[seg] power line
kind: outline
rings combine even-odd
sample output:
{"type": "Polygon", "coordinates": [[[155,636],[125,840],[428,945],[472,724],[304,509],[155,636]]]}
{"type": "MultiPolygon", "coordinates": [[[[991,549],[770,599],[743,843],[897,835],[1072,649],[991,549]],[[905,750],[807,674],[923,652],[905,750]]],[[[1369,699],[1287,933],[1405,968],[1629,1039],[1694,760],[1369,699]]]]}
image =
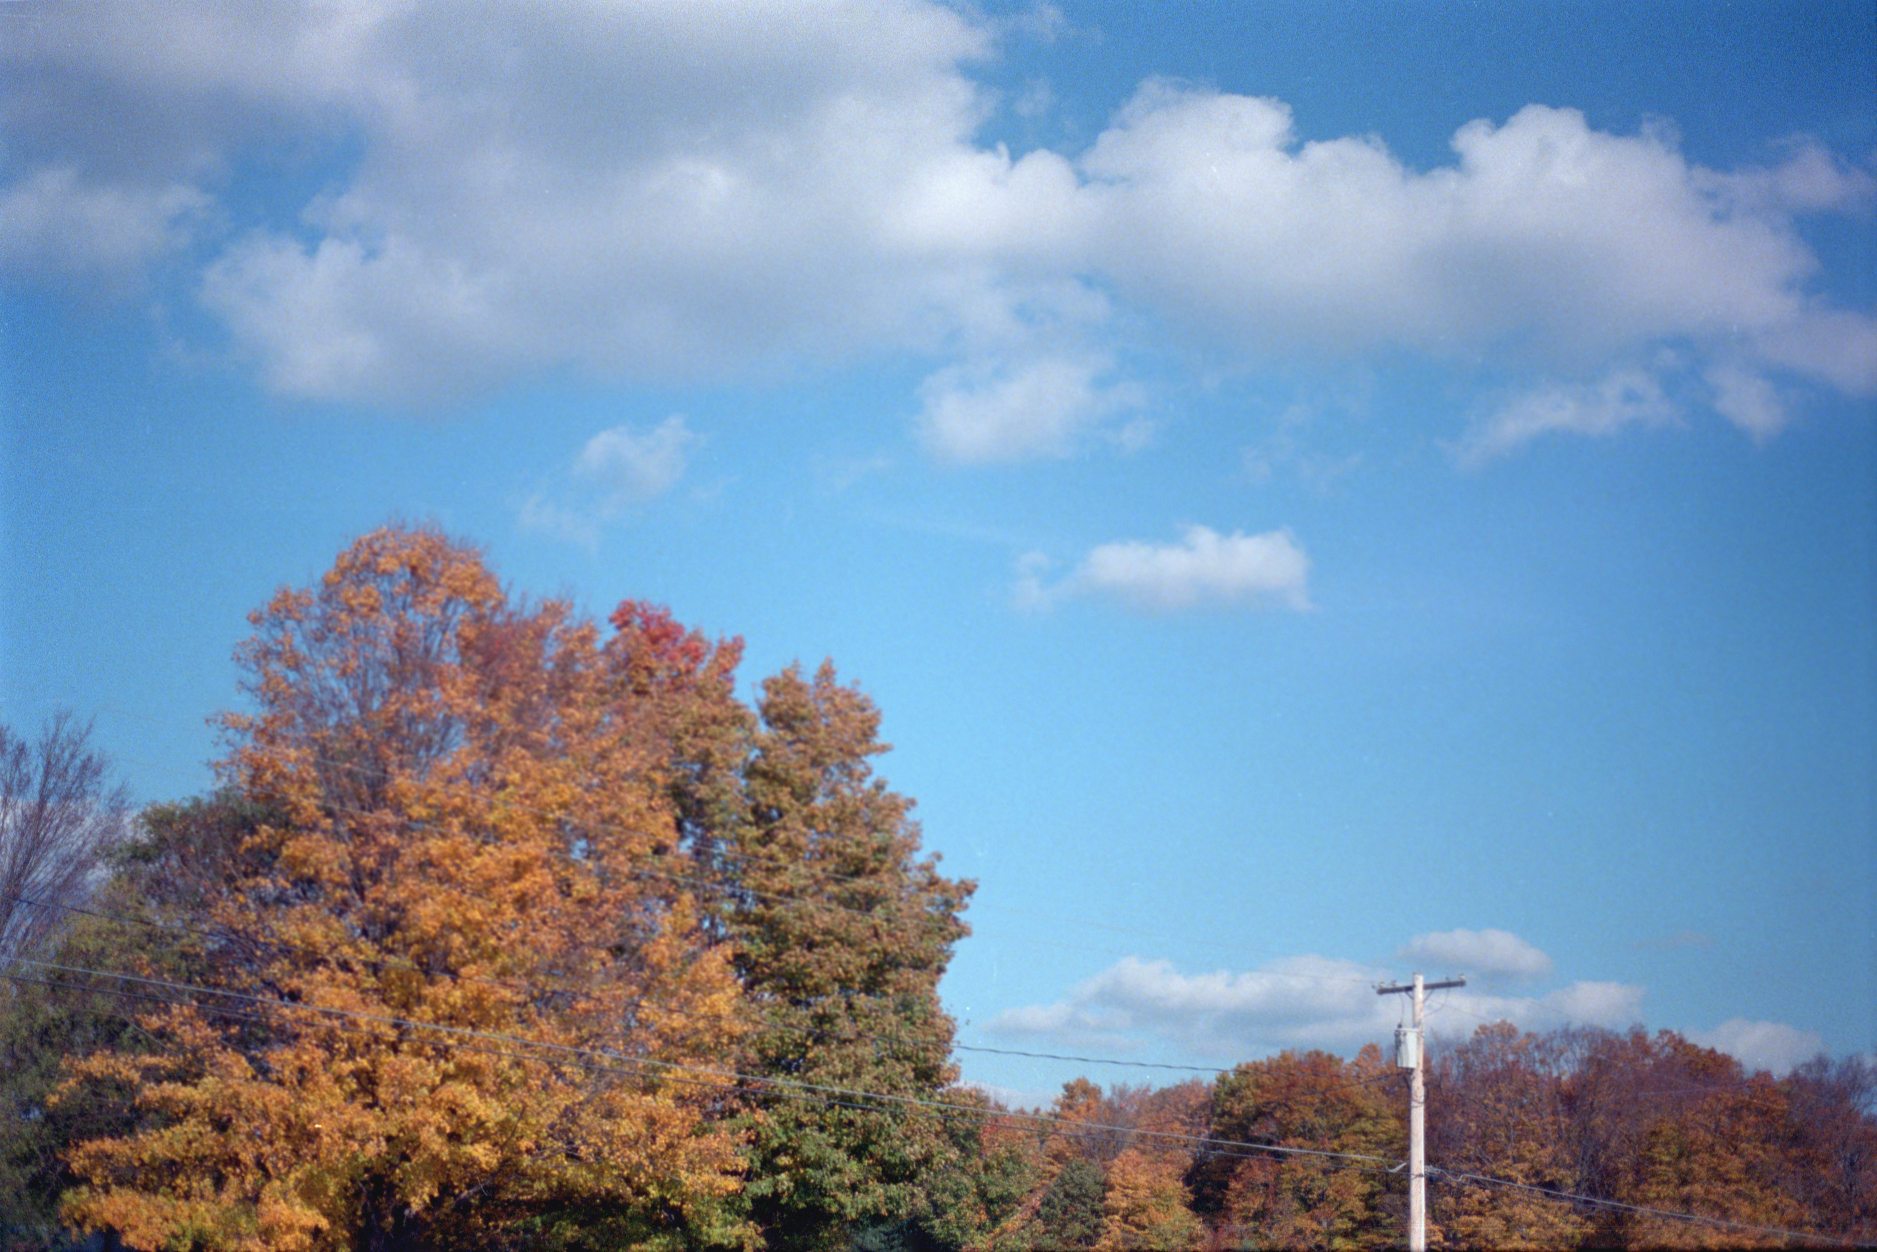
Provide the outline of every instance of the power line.
{"type": "MultiPolygon", "coordinates": [[[[1334,1165],[1347,1161],[1365,1172],[1396,1173],[1403,1165],[1372,1155],[1236,1141],[1110,1124],[1067,1120],[1053,1115],[993,1109],[879,1092],[750,1075],[615,1054],[474,1029],[283,1001],[108,971],[22,959],[25,964],[88,977],[109,978],[171,990],[231,998],[273,1009],[309,1011],[340,1020],[320,1023],[346,1032],[365,1033],[373,1026],[387,1025],[446,1033],[449,1037],[421,1042],[539,1063],[566,1063],[582,1068],[644,1076],[647,1069],[668,1070],[671,1081],[723,1090],[749,1090],[749,1084],[781,1090],[771,1092],[869,1112],[887,1112],[880,1104],[854,1103],[861,1099],[933,1110],[943,1116],[1032,1122],[1069,1135],[1115,1133],[1185,1145],[1212,1155],[1255,1160],[1274,1154],[1324,1159],[1334,1165]],[[511,1044],[532,1052],[481,1046],[482,1039],[511,1044]],[[542,1050],[562,1054],[552,1058],[541,1055],[542,1050]]],[[[1850,1247],[1858,1243],[1840,1237],[1633,1204],[1438,1167],[1428,1167],[1430,1178],[1525,1192],[1566,1201],[1672,1220],[1710,1224],[1737,1230],[1850,1247]]],[[[149,994],[34,979],[11,973],[0,975],[27,984],[100,991],[116,996],[179,1007],[189,1004],[149,994]]],[[[221,1016],[266,1023],[275,1021],[265,1014],[218,1007],[211,1010],[221,1016]]],[[[387,1042],[407,1042],[372,1033],[371,1038],[387,1042]]]]}
{"type": "MultiPolygon", "coordinates": [[[[1068,1120],[1049,1114],[920,1100],[881,1093],[856,1093],[930,1108],[948,1120],[976,1118],[988,1123],[1000,1120],[1033,1122],[1075,1139],[1110,1132],[1131,1136],[1175,1137],[1199,1144],[1208,1155],[1251,1160],[1269,1160],[1267,1153],[1342,1156],[1350,1154],[1318,1153],[1311,1150],[1187,1136],[1136,1127],[1068,1120]]],[[[604,1063],[583,1059],[545,1061],[536,1054],[483,1046],[456,1039],[425,1039],[424,1044],[544,1064],[564,1064],[602,1073],[609,1072],[645,1076],[630,1058],[610,1058],[604,1063]]],[[[13,973],[0,973],[0,977],[22,984],[82,991],[174,1007],[183,1007],[189,1002],[119,989],[88,987],[73,983],[36,979],[13,973]]],[[[881,1106],[840,1099],[814,1092],[781,1088],[762,1093],[865,1112],[886,1112],[881,1106]]],[[[681,1075],[664,1076],[673,1083],[722,1091],[748,1091],[747,1085],[681,1075]]],[[[406,1042],[346,1022],[324,1021],[318,1026],[388,1042],[406,1042]]],[[[217,1006],[212,1012],[219,1018],[276,1025],[275,1017],[217,1006]]],[[[1393,1173],[1397,1169],[1345,1165],[1332,1160],[1331,1167],[1359,1169],[1363,1172],[1393,1173]]],[[[111,1102],[127,1110],[136,1109],[136,1103],[120,1099],[111,1102]]],[[[774,1087],[776,1079],[757,1079],[758,1083],[774,1087]]],[[[118,977],[105,971],[95,971],[96,976],[118,977]]]]}
{"type": "Polygon", "coordinates": [[[1024,1058],[1053,1060],[1110,1066],[1128,1067],[1216,1075],[1225,1072],[1225,1067],[1188,1066],[1175,1064],[1017,1050],[959,1044],[954,1044],[958,1050],[1024,1058]]]}
{"type": "MultiPolygon", "coordinates": [[[[1241,945],[1118,926],[1075,915],[1054,914],[972,899],[969,908],[1037,919],[1057,925],[1067,925],[1160,940],[1183,946],[1211,947],[1243,952],[1241,945]]],[[[1344,983],[1368,986],[1373,980],[1359,977],[1272,971],[1258,971],[1264,977],[1319,983],[1344,983]]],[[[784,857],[768,857],[755,853],[719,849],[715,855],[748,862],[797,869],[801,863],[784,857]]],[[[1031,937],[1022,942],[1125,957],[1134,953],[1031,937]]],[[[140,720],[153,725],[166,724],[159,718],[99,703],[94,709],[140,720]]],[[[329,768],[357,773],[364,767],[317,754],[310,759],[329,768]]],[[[818,871],[812,876],[823,881],[869,882],[866,877],[818,871]]],[[[510,805],[513,810],[564,821],[564,815],[530,806],[510,805]]],[[[179,772],[151,762],[122,758],[127,761],[166,773],[179,772]]],[[[340,805],[328,805],[334,809],[365,815],[371,811],[340,805]]],[[[578,828],[593,829],[592,823],[582,823],[578,828]]],[[[828,901],[828,907],[845,907],[828,901]]],[[[470,792],[472,797],[483,793],[470,792]]]]}
{"type": "MultiPolygon", "coordinates": [[[[846,1042],[882,1042],[900,1044],[920,1042],[895,1033],[828,1029],[734,1014],[709,1014],[662,1006],[660,1012],[699,1021],[733,1024],[751,1031],[776,1030],[807,1037],[846,1042]]],[[[954,1042],[950,1046],[954,1051],[1213,1075],[1224,1071],[1218,1066],[1206,1067],[1089,1056],[1050,1054],[954,1042]]],[[[224,933],[191,927],[175,926],[73,905],[39,901],[16,893],[4,896],[35,907],[55,909],[118,924],[139,926],[160,931],[174,931],[214,941],[230,938],[224,933]]],[[[563,987],[452,972],[453,979],[535,995],[548,994],[594,997],[600,994],[590,989],[574,986],[563,987]]],[[[395,956],[369,957],[348,954],[342,959],[367,967],[387,967],[425,973],[416,963],[395,956]]],[[[258,943],[337,963],[331,952],[283,940],[267,938],[258,943]]]]}
{"type": "MultiPolygon", "coordinates": [[[[1208,1149],[1228,1149],[1365,1162],[1392,1168],[1388,1159],[1371,1155],[1236,1141],[1125,1126],[1080,1122],[1068,1123],[1049,1115],[990,1109],[950,1102],[692,1065],[538,1040],[498,1032],[302,1003],[162,979],[17,957],[17,963],[62,973],[108,979],[188,994],[213,996],[286,1012],[312,1013],[329,1019],[433,1032],[443,1038],[424,1038],[425,1043],[452,1047],[462,1040],[485,1041],[538,1051],[517,1054],[518,1059],[579,1064],[591,1060],[604,1066],[664,1071],[727,1089],[776,1088],[819,1096],[842,1097],[979,1117],[988,1116],[1035,1122],[1055,1127],[1067,1124],[1082,1132],[1103,1131],[1124,1133],[1208,1149]]],[[[205,1008],[218,1014],[228,1009],[165,1000],[170,1005],[205,1008]]],[[[234,1011],[245,1019],[253,1015],[234,1011]]],[[[876,1106],[869,1111],[887,1111],[876,1106]]]]}
{"type": "Polygon", "coordinates": [[[1740,1230],[1799,1239],[1817,1240],[1840,1246],[1854,1247],[1862,1245],[1857,1242],[1833,1236],[1741,1222],[1699,1214],[1679,1212],[1632,1204],[1479,1175],[1429,1167],[1429,1177],[1448,1179],[1485,1186],[1517,1190],[1599,1207],[1674,1220],[1707,1223],[1740,1230]]]}

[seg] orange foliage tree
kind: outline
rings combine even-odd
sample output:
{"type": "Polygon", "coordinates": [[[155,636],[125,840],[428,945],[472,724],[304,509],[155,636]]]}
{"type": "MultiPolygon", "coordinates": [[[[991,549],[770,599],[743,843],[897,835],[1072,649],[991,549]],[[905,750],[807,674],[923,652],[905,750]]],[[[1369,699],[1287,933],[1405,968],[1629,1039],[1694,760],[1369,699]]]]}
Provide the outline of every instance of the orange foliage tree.
{"type": "Polygon", "coordinates": [[[202,878],[210,938],[199,947],[194,991],[143,1016],[152,1052],[100,1052],[73,1065],[68,1099],[95,1085],[132,1084],[141,1119],[131,1132],[77,1144],[69,1159],[84,1183],[68,1198],[68,1217],[87,1228],[115,1227],[133,1247],[341,1249],[737,1241],[745,1234],[721,1203],[736,1188],[740,1145],[714,1115],[719,1089],[691,1081],[734,1046],[738,986],[723,949],[709,942],[691,891],[668,751],[688,723],[651,697],[683,698],[640,649],[601,646],[597,630],[560,603],[514,604],[474,551],[431,530],[392,527],[359,539],[314,588],[282,591],[252,618],[257,632],[239,653],[255,711],[226,718],[232,751],[221,767],[231,789],[269,815],[202,878]]]}
{"type": "Polygon", "coordinates": [[[1866,1246],[1877,1245],[1877,1061],[1867,1055],[1830,1059],[1822,1055],[1796,1068],[1780,1084],[1789,1111],[1793,1143],[1787,1171],[1787,1190],[1804,1211],[1806,1227],[1866,1246]]]}
{"type": "Polygon", "coordinates": [[[1445,1233],[1448,1244],[1460,1247],[1549,1248],[1577,1246],[1589,1227],[1569,1202],[1527,1188],[1569,1192],[1576,1188],[1561,1081],[1567,1056],[1559,1036],[1536,1036],[1502,1022],[1479,1027],[1471,1039],[1436,1056],[1428,1078],[1428,1157],[1450,1175],[1478,1175],[1519,1185],[1506,1187],[1449,1183],[1439,1173],[1429,1191],[1430,1221],[1445,1233]]]}
{"type": "Polygon", "coordinates": [[[1210,1092],[1205,1084],[1196,1080],[1155,1091],[1125,1087],[1115,1089],[1108,1099],[1119,1121],[1132,1125],[1137,1133],[1108,1166],[1100,1252],[1122,1252],[1129,1249],[1183,1249],[1198,1246],[1205,1228],[1192,1209],[1192,1195],[1186,1179],[1195,1159],[1196,1140],[1205,1134],[1210,1092]]]}
{"type": "Polygon", "coordinates": [[[1265,1245],[1283,1248],[1392,1246],[1403,1227],[1400,1176],[1386,1172],[1385,1163],[1405,1157],[1406,1137],[1397,1101],[1391,1100],[1381,1085],[1394,1077],[1372,1044],[1351,1063],[1321,1051],[1291,1052],[1239,1066],[1216,1080],[1209,1136],[1237,1143],[1266,1144],[1293,1151],[1268,1155],[1214,1155],[1195,1166],[1195,1202],[1223,1233],[1240,1232],[1265,1245]]]}
{"type": "Polygon", "coordinates": [[[1767,1074],[1749,1075],[1735,1059],[1667,1031],[1650,1036],[1637,1029],[1626,1036],[1606,1036],[1596,1042],[1566,1086],[1567,1096],[1578,1108],[1580,1133],[1590,1138],[1597,1170],[1589,1181],[1593,1193],[1626,1204],[1715,1220],[1692,1221],[1618,1209],[1600,1215],[1593,1239],[1630,1246],[1703,1248],[1785,1244],[1787,1237],[1751,1228],[1797,1229],[1806,1222],[1803,1207],[1785,1190],[1795,1140],[1786,1095],[1767,1074]]]}
{"type": "Polygon", "coordinates": [[[1834,1063],[1819,1057],[1780,1081],[1674,1033],[1570,1028],[1535,1036],[1497,1022],[1436,1059],[1429,1091],[1430,1160],[1436,1165],[1431,1210],[1453,1246],[1556,1247],[1682,1247],[1783,1246],[1812,1234],[1866,1244],[1877,1227],[1877,1189],[1870,1163],[1877,1160],[1877,1071],[1860,1057],[1834,1063]]]}

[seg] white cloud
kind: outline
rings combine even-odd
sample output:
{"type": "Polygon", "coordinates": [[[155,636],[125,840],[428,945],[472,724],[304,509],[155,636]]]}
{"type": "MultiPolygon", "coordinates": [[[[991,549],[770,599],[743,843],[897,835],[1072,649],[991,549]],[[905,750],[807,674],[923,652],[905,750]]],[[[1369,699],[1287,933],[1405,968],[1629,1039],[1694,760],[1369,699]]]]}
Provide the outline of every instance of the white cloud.
{"type": "Polygon", "coordinates": [[[1020,559],[1017,598],[1022,607],[1043,608],[1068,595],[1110,596],[1141,609],[1171,611],[1210,605],[1279,604],[1296,610],[1310,608],[1307,585],[1310,560],[1287,529],[1249,535],[1236,531],[1227,536],[1198,525],[1189,527],[1181,543],[1160,545],[1139,541],[1109,543],[1094,548],[1068,577],[1054,586],[1043,586],[1039,575],[1046,562],[1036,553],[1020,559]]]}
{"type": "Polygon", "coordinates": [[[10,148],[0,172],[0,236],[11,265],[52,270],[135,263],[200,245],[199,295],[278,392],[379,403],[463,396],[547,368],[629,379],[717,378],[902,351],[932,358],[919,431],[934,455],[959,462],[1060,455],[1134,399],[1111,365],[1142,348],[1208,349],[1227,367],[1398,349],[1536,380],[1475,441],[1480,457],[1508,451],[1544,431],[1606,434],[1679,412],[1686,390],[1625,372],[1664,343],[1678,344],[1724,415],[1762,438],[1777,424],[1758,377],[1863,395],[1877,393],[1877,317],[1823,301],[1811,288],[1819,262],[1793,225],[1797,215],[1862,211],[1877,197],[1870,174],[1803,140],[1775,167],[1716,171],[1688,162],[1665,132],[1600,133],[1576,111],[1535,106],[1458,129],[1450,165],[1414,171],[1372,138],[1298,143],[1282,102],[1149,82],[1084,153],[1008,153],[976,139],[995,102],[970,73],[1002,40],[1048,37],[1062,22],[1047,5],[1012,23],[921,0],[869,0],[775,7],[706,0],[680,6],[459,4],[448,22],[413,0],[266,7],[182,0],[158,6],[49,6],[10,26],[0,58],[10,148]],[[296,203],[226,195],[263,154],[296,203]]]}
{"type": "Polygon", "coordinates": [[[1116,410],[1139,403],[1139,389],[1125,384],[1104,385],[1098,380],[1111,369],[1105,360],[1046,357],[988,370],[956,366],[937,371],[920,388],[924,406],[922,436],[926,446],[940,458],[956,462],[980,462],[1022,459],[1039,455],[1063,456],[1075,449],[1078,435],[1116,410]]]}
{"type": "Polygon", "coordinates": [[[624,425],[598,433],[587,442],[572,468],[575,475],[605,489],[609,503],[622,507],[649,501],[669,490],[685,472],[687,449],[697,441],[682,415],[671,415],[649,432],[639,433],[624,425]]]}
{"type": "Polygon", "coordinates": [[[965,1079],[961,1081],[961,1085],[979,1092],[1008,1110],[1046,1110],[1052,1106],[1059,1092],[1035,1092],[965,1079]]]}
{"type": "Polygon", "coordinates": [[[1549,976],[1553,968],[1551,959],[1543,952],[1510,932],[1497,929],[1473,930],[1458,929],[1417,936],[1398,953],[1401,959],[1440,967],[1450,971],[1488,976],[1508,975],[1520,978],[1540,978],[1549,976]]]}
{"type": "Polygon", "coordinates": [[[517,517],[523,528],[553,533],[589,547],[596,543],[602,525],[658,498],[673,488],[687,469],[688,451],[700,441],[681,415],[672,415],[646,432],[624,425],[599,432],[588,440],[570,468],[567,486],[553,493],[536,493],[521,503],[517,517]]]}
{"type": "Polygon", "coordinates": [[[1777,1078],[1823,1051],[1823,1038],[1815,1032],[1803,1031],[1786,1024],[1732,1018],[1711,1030],[1689,1032],[1688,1038],[1697,1044],[1724,1052],[1734,1057],[1750,1070],[1767,1069],[1777,1078]]]}
{"type": "Polygon", "coordinates": [[[40,167],[0,192],[0,266],[68,271],[124,270],[180,248],[187,241],[190,222],[208,211],[209,196],[180,182],[153,186],[85,183],[71,166],[40,167]]]}
{"type": "Polygon", "coordinates": [[[1621,369],[1591,384],[1542,386],[1513,399],[1479,427],[1458,447],[1462,463],[1474,465],[1511,452],[1542,435],[1558,431],[1606,437],[1636,423],[1657,424],[1674,420],[1677,411],[1654,376],[1640,369],[1621,369]]]}
{"type": "Polygon", "coordinates": [[[1743,169],[1730,174],[1709,176],[1708,180],[1740,208],[1759,213],[1782,214],[1827,211],[1855,211],[1869,206],[1877,197],[1877,180],[1870,172],[1847,165],[1817,142],[1801,136],[1790,142],[1790,155],[1777,167],[1743,169]]]}
{"type": "MultiPolygon", "coordinates": [[[[1078,985],[1062,1001],[1006,1009],[985,1026],[993,1035],[1042,1039],[1057,1045],[1132,1051],[1155,1039],[1172,1043],[1194,1056],[1238,1060],[1289,1047],[1352,1051],[1366,1043],[1390,1040],[1406,1009],[1403,997],[1377,995],[1380,984],[1401,982],[1394,970],[1316,955],[1287,958],[1248,972],[1184,973],[1168,961],[1129,956],[1078,985]]],[[[1578,981],[1540,996],[1503,996],[1472,987],[1439,990],[1429,997],[1426,1022],[1434,1034],[1467,1035],[1481,1022],[1508,1021],[1522,1029],[1542,1032],[1572,1023],[1620,1030],[1639,1021],[1644,989],[1628,983],[1578,981]]],[[[1494,931],[1420,937],[1435,949],[1445,946],[1496,953],[1503,964],[1531,970],[1538,964],[1529,945],[1480,938],[1494,931]]]]}
{"type": "Polygon", "coordinates": [[[1286,959],[1252,972],[1183,974],[1170,962],[1129,956],[1077,987],[1065,1001],[1004,1011],[985,1027],[1001,1036],[1043,1035],[1067,1044],[1136,1047],[1142,1036],[1165,1037],[1198,1054],[1241,1056],[1257,1046],[1355,1046],[1391,1031],[1396,1014],[1373,990],[1381,971],[1351,962],[1311,956],[1286,959]]]}
{"type": "MultiPolygon", "coordinates": [[[[1639,1021],[1645,992],[1641,986],[1605,981],[1578,981],[1561,990],[1542,997],[1537,1003],[1554,1014],[1576,1022],[1612,1028],[1624,1027],[1639,1021]]],[[[1529,1021],[1529,1014],[1516,1020],[1529,1021]]]]}
{"type": "Polygon", "coordinates": [[[1794,318],[1760,330],[1751,344],[1758,357],[1771,367],[1781,368],[1821,382],[1851,396],[1866,397],[1877,395],[1877,318],[1847,310],[1808,309],[1794,318]]]}
{"type": "Polygon", "coordinates": [[[1529,106],[1502,125],[1473,121],[1454,135],[1457,164],[1420,174],[1405,168],[1374,140],[1345,139],[1297,144],[1282,103],[1153,84],[1142,92],[1081,162],[1104,209],[1105,255],[1126,288],[1247,352],[1329,351],[1403,345],[1458,359],[1491,355],[1555,367],[1584,366],[1671,336],[1719,337],[1789,325],[1801,312],[1799,287],[1816,262],[1779,212],[1756,212],[1716,187],[1659,135],[1624,137],[1592,131],[1576,111],[1529,106]]]}
{"type": "Polygon", "coordinates": [[[1717,412],[1757,440],[1765,440],[1775,434],[1787,423],[1789,414],[1773,383],[1762,372],[1721,361],[1706,371],[1706,379],[1714,391],[1713,405],[1717,412]]]}

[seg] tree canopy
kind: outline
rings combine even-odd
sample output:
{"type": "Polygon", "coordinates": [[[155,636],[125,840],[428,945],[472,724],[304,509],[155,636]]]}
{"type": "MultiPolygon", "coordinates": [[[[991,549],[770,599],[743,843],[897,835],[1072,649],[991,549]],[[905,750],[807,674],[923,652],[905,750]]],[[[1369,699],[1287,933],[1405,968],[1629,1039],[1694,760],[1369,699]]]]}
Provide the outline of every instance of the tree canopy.
{"type": "MultiPolygon", "coordinates": [[[[430,528],[386,527],[352,544],[314,586],[283,589],[255,614],[238,656],[248,707],[223,719],[227,745],[214,794],[143,811],[130,838],[86,852],[87,911],[50,892],[60,924],[10,929],[9,992],[0,1016],[0,1192],[0,1235],[51,1242],[54,1217],[146,1249],[637,1248],[974,1250],[1383,1247],[1399,1243],[1406,1212],[1404,1079],[1371,1045],[1353,1058],[1289,1051],[1161,1090],[1072,1080],[1046,1112],[1015,1112],[958,1083],[952,1024],[938,993],[975,884],[946,877],[923,847],[911,800],[879,778],[881,711],[831,666],[785,668],[739,699],[740,639],[710,639],[658,606],[627,600],[601,626],[562,602],[506,592],[475,550],[430,528]]],[[[1812,1062],[1777,1080],[1676,1035],[1569,1028],[1537,1036],[1498,1022],[1433,1054],[1428,1084],[1430,1234],[1437,1247],[1707,1246],[1819,1236],[1877,1241],[1877,1070],[1866,1058],[1812,1062]]],[[[83,795],[123,828],[89,756],[66,769],[83,795]]],[[[22,750],[0,733],[0,766],[22,750]]]]}

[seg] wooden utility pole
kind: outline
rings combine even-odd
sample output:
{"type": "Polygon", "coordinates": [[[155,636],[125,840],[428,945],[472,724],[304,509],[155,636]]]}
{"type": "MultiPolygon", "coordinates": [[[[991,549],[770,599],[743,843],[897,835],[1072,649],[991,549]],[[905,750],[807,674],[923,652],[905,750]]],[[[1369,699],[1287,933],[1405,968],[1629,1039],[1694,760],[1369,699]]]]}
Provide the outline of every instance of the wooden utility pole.
{"type": "Polygon", "coordinates": [[[1411,1070],[1410,1137],[1410,1213],[1409,1252],[1426,1252],[1425,1155],[1424,1003],[1426,991],[1465,986],[1464,977],[1429,984],[1424,982],[1422,973],[1416,972],[1410,985],[1390,985],[1377,988],[1377,995],[1412,993],[1412,1029],[1397,1031],[1396,1065],[1411,1070]]]}

